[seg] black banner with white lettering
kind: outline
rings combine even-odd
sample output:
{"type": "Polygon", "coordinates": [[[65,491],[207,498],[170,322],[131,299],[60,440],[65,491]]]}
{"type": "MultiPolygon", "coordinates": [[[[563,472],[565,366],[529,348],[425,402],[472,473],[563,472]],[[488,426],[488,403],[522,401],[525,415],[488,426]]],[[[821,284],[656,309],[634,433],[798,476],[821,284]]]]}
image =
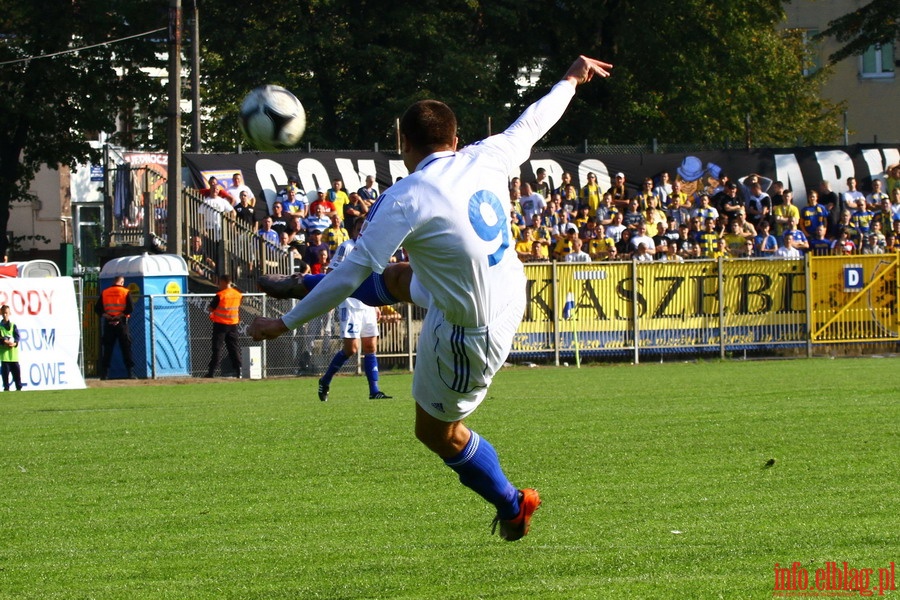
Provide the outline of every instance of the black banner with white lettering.
{"type": "MultiPolygon", "coordinates": [[[[856,177],[860,191],[868,192],[872,179],[884,179],[886,166],[900,163],[900,145],[858,145],[846,147],[810,147],[787,149],[732,150],[678,154],[589,154],[537,152],[510,177],[519,176],[524,181],[533,181],[536,169],[546,169],[552,185],[557,185],[563,172],[572,172],[575,185],[585,185],[588,172],[596,173],[601,190],[608,189],[616,172],[625,173],[627,186],[635,193],[645,177],[657,178],[664,171],[682,182],[682,190],[690,194],[703,189],[714,190],[725,173],[733,182],[753,173],[760,174],[764,190],[774,181],[782,181],[786,187],[793,189],[796,204],[804,205],[807,191],[816,188],[823,179],[831,182],[833,191],[845,192],[847,177],[856,177]]],[[[185,154],[184,159],[191,172],[194,187],[204,187],[209,176],[214,175],[227,186],[233,173],[240,172],[258,198],[265,198],[270,207],[278,191],[286,186],[290,178],[296,178],[301,188],[314,197],[315,189],[329,189],[332,179],[341,178],[347,191],[354,191],[363,186],[367,175],[375,175],[379,191],[409,173],[396,152],[305,152],[221,154],[185,154]]]]}

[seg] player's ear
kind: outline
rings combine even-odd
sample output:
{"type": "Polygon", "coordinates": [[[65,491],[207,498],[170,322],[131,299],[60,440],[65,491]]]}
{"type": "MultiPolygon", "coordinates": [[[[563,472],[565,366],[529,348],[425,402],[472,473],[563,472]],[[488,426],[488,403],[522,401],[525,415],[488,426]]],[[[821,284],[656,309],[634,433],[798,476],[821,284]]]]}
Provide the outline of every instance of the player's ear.
{"type": "Polygon", "coordinates": [[[452,146],[452,150],[455,152],[457,150],[458,142],[458,137],[456,136],[454,136],[454,140],[452,146]]]}

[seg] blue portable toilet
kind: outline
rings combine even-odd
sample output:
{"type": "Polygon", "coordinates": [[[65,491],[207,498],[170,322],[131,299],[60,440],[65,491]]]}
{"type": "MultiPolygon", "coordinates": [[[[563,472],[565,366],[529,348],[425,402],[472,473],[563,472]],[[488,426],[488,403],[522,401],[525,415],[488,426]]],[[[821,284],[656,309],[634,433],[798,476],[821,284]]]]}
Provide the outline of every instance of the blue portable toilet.
{"type": "MultiPolygon", "coordinates": [[[[124,285],[131,290],[134,311],[129,321],[135,375],[145,378],[152,377],[188,376],[190,372],[190,354],[187,301],[182,294],[187,292],[188,269],[185,260],[178,255],[145,253],[138,256],[130,256],[111,260],[103,266],[99,277],[101,291],[112,284],[121,275],[125,280],[124,285]]],[[[112,378],[126,377],[127,373],[118,346],[115,347],[108,375],[112,378]]]]}

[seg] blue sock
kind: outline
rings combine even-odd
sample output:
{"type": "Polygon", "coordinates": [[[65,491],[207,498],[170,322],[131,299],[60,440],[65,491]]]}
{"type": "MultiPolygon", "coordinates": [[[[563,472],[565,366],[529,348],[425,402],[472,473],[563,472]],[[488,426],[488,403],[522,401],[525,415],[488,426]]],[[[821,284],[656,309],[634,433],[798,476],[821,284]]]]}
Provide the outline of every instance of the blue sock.
{"type": "Polygon", "coordinates": [[[499,517],[504,520],[514,518],[519,512],[518,490],[508,480],[502,470],[496,452],[490,443],[471,430],[471,436],[465,448],[456,457],[445,459],[444,463],[458,473],[461,483],[474,491],[490,503],[497,507],[499,517]]]}
{"type": "Polygon", "coordinates": [[[369,386],[370,395],[373,395],[379,392],[379,387],[378,383],[379,377],[378,363],[377,356],[374,354],[365,354],[363,359],[365,373],[369,386]]]}
{"type": "Polygon", "coordinates": [[[348,356],[344,354],[342,349],[335,354],[330,363],[321,380],[325,385],[330,385],[331,380],[349,358],[348,356]]]}
{"type": "MultiPolygon", "coordinates": [[[[370,306],[378,307],[397,303],[399,301],[389,293],[384,283],[384,279],[383,274],[373,272],[351,295],[351,297],[357,299],[370,306]]],[[[319,274],[317,275],[305,275],[302,279],[303,284],[307,291],[311,291],[326,274],[319,274]]]]}

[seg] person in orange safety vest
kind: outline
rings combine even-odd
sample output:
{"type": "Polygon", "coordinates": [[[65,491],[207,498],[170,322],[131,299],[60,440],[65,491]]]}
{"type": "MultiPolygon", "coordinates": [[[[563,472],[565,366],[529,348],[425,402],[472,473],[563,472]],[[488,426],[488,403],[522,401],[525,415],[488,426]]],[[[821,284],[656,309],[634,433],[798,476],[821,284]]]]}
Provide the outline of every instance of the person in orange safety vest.
{"type": "Polygon", "coordinates": [[[212,354],[205,378],[212,378],[221,360],[221,349],[224,344],[234,369],[232,377],[241,378],[241,357],[238,344],[238,334],[239,312],[242,296],[241,292],[231,286],[231,277],[223,274],[219,279],[219,289],[208,308],[213,325],[212,344],[212,354]]]}
{"type": "Polygon", "coordinates": [[[128,288],[124,286],[124,277],[119,276],[114,279],[113,284],[102,291],[100,298],[95,305],[95,312],[101,317],[102,337],[102,353],[99,372],[101,381],[107,379],[114,347],[118,343],[127,373],[127,378],[136,379],[132,354],[132,343],[129,327],[129,319],[133,309],[132,299],[128,288]]]}

